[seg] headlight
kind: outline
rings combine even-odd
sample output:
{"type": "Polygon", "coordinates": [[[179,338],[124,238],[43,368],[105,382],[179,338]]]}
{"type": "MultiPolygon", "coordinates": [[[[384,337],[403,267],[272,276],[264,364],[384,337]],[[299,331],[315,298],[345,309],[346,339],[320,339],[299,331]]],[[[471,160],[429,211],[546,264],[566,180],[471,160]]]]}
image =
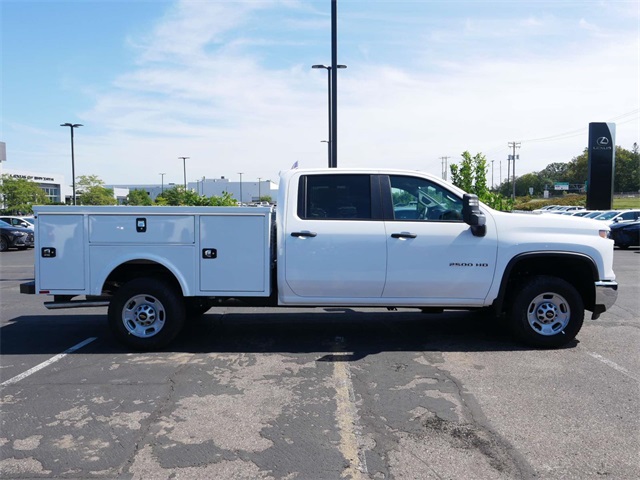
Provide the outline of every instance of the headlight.
{"type": "Polygon", "coordinates": [[[27,233],[19,231],[11,231],[10,233],[14,236],[19,236],[17,237],[26,236],[27,234],[27,233]]]}

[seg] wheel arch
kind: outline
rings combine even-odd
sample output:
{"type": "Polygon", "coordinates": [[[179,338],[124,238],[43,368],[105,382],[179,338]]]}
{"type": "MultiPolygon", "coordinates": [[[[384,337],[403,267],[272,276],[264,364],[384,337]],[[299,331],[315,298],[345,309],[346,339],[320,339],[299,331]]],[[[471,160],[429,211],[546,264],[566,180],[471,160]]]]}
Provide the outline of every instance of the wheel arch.
{"type": "Polygon", "coordinates": [[[595,303],[595,283],[599,278],[598,268],[593,259],[587,255],[579,253],[561,252],[530,252],[517,255],[511,259],[504,271],[498,296],[494,303],[495,312],[502,312],[507,306],[515,291],[526,279],[539,275],[555,276],[564,280],[573,285],[578,291],[581,296],[586,309],[591,310],[595,303]]]}
{"type": "Polygon", "coordinates": [[[102,283],[102,292],[107,292],[112,294],[127,282],[138,278],[147,277],[161,279],[168,282],[181,292],[183,296],[188,296],[189,289],[187,281],[177,268],[172,265],[166,265],[154,259],[144,258],[136,258],[127,260],[117,265],[111,267],[110,273],[107,275],[102,283]]]}

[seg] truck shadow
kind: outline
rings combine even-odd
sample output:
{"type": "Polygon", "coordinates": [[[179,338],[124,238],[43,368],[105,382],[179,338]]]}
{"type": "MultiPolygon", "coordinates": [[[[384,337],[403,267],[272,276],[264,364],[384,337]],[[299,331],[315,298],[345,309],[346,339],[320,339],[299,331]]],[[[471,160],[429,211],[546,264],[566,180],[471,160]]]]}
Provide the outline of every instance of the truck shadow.
{"type": "MultiPolygon", "coordinates": [[[[288,311],[282,309],[276,313],[260,309],[250,313],[217,313],[214,308],[200,318],[189,319],[184,330],[164,352],[201,353],[320,353],[319,361],[355,361],[370,355],[387,351],[431,351],[458,352],[531,350],[513,338],[508,329],[503,323],[477,312],[447,311],[441,314],[427,314],[416,311],[360,311],[333,308],[288,311]]],[[[54,318],[45,316],[24,316],[15,318],[1,329],[0,350],[4,355],[43,354],[58,354],[89,337],[98,337],[95,341],[78,351],[83,354],[134,353],[116,341],[109,331],[105,315],[58,315],[54,318]]],[[[574,348],[578,342],[573,340],[564,348],[574,348]]]]}

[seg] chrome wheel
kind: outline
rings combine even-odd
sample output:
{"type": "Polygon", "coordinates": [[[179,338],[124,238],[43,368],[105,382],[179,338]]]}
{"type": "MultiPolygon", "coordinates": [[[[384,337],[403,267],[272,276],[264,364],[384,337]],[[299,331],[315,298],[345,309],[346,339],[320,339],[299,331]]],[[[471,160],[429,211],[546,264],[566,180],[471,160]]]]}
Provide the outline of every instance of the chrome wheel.
{"type": "Polygon", "coordinates": [[[167,315],[164,306],[158,299],[151,295],[140,294],[129,299],[125,304],[122,310],[122,322],[128,333],[139,338],[148,338],[158,334],[163,329],[167,315]]]}
{"type": "Polygon", "coordinates": [[[569,304],[565,298],[556,293],[547,292],[539,295],[532,300],[527,310],[527,317],[530,327],[540,335],[548,336],[555,335],[563,331],[567,326],[571,318],[571,310],[569,304]]]}

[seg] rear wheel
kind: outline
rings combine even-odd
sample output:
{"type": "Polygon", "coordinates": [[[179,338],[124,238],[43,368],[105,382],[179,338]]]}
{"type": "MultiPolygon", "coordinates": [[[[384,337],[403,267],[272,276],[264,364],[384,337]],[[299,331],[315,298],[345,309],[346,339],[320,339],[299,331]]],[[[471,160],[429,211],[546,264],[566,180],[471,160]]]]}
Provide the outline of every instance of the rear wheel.
{"type": "Polygon", "coordinates": [[[185,305],[178,289],[167,282],[160,280],[148,278],[139,278],[130,281],[117,291],[109,305],[108,316],[109,325],[116,338],[126,345],[138,350],[156,350],[164,347],[170,343],[182,329],[185,319],[185,305]]]}
{"type": "Polygon", "coordinates": [[[517,293],[511,306],[509,318],[513,331],[522,341],[531,346],[547,348],[560,347],[573,340],[582,327],[584,319],[584,307],[582,299],[577,290],[569,283],[559,278],[546,276],[540,276],[530,279],[517,293]]]}

